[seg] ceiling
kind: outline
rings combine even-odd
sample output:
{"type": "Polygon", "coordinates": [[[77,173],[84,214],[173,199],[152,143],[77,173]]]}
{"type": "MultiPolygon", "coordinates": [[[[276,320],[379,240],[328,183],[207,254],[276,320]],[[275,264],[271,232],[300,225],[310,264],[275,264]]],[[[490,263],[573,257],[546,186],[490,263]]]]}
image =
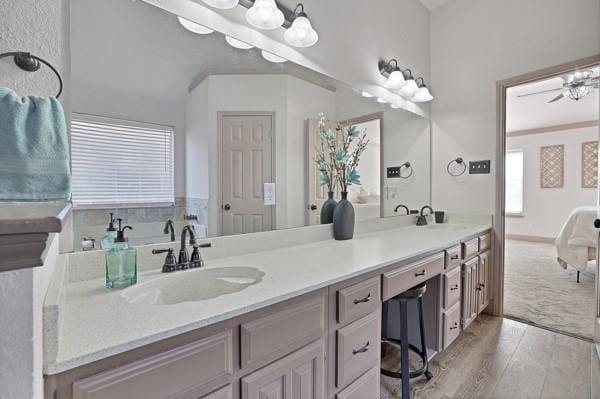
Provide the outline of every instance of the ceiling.
{"type": "MultiPolygon", "coordinates": [[[[552,78],[514,87],[507,90],[507,131],[510,132],[595,120],[599,120],[600,108],[599,104],[600,98],[599,89],[594,89],[583,99],[576,101],[564,98],[554,103],[547,103],[561,92],[556,91],[518,98],[519,95],[563,87],[563,80],[558,76],[552,78]]],[[[593,68],[594,76],[598,76],[600,67],[593,68]]]]}
{"type": "Polygon", "coordinates": [[[429,9],[427,10],[432,11],[437,8],[451,1],[452,0],[419,0],[429,9]]]}

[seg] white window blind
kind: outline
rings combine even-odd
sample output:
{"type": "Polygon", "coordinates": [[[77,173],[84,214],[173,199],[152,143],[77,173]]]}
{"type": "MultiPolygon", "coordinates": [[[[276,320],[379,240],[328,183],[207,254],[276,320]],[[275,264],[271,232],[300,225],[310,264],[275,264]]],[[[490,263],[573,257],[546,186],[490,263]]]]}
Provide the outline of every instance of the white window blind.
{"type": "Polygon", "coordinates": [[[173,131],[172,127],[73,113],[71,125],[72,198],[74,206],[81,206],[158,204],[174,202],[173,131]]]}
{"type": "Polygon", "coordinates": [[[505,209],[507,215],[521,215],[523,212],[523,150],[511,150],[506,153],[506,190],[505,209]]]}

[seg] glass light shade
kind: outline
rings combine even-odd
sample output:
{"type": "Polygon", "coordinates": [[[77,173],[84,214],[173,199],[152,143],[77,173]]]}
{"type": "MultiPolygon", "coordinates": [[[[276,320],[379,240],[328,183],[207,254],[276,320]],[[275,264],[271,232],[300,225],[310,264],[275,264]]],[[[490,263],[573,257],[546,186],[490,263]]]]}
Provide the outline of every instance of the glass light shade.
{"type": "Polygon", "coordinates": [[[284,34],[284,38],[286,42],[295,47],[309,47],[314,45],[318,40],[318,33],[313,29],[310,20],[306,17],[300,16],[295,18],[291,26],[286,31],[284,34]]]}
{"type": "Polygon", "coordinates": [[[426,86],[421,86],[423,87],[418,88],[414,95],[412,96],[410,100],[414,102],[427,102],[433,100],[433,97],[426,86]]]}
{"type": "Polygon", "coordinates": [[[565,96],[570,99],[578,101],[590,93],[591,87],[589,86],[576,86],[578,87],[573,87],[568,89],[564,92],[564,96],[565,96]]]}
{"type": "Polygon", "coordinates": [[[279,10],[274,0],[256,0],[250,9],[247,10],[246,17],[247,21],[253,26],[259,29],[272,30],[282,26],[284,20],[284,16],[281,10],[279,10]]]}
{"type": "Polygon", "coordinates": [[[288,60],[284,58],[271,53],[261,49],[261,53],[264,59],[270,62],[275,63],[283,63],[287,61],[288,60]]]}
{"type": "Polygon", "coordinates": [[[361,95],[366,98],[370,98],[374,97],[371,93],[364,91],[363,92],[362,90],[361,95]]]}
{"type": "Polygon", "coordinates": [[[215,8],[222,9],[229,9],[233,8],[238,4],[239,0],[203,0],[204,2],[205,3],[215,8]]]}
{"type": "Polygon", "coordinates": [[[391,108],[395,109],[399,109],[402,107],[399,105],[394,103],[390,105],[391,108]]]}
{"type": "Polygon", "coordinates": [[[377,102],[383,104],[387,103],[387,101],[381,98],[377,98],[377,102]]]}
{"type": "Polygon", "coordinates": [[[389,76],[385,82],[383,87],[390,89],[400,89],[406,84],[403,73],[399,70],[394,70],[389,76]]]}
{"type": "Polygon", "coordinates": [[[418,88],[416,83],[414,79],[409,79],[405,81],[407,82],[404,86],[398,93],[402,96],[407,97],[411,97],[414,95],[418,88]]]}
{"type": "Polygon", "coordinates": [[[204,26],[188,20],[181,17],[177,17],[181,25],[186,29],[191,32],[198,34],[210,34],[214,32],[214,30],[206,27],[204,26]]]}
{"type": "Polygon", "coordinates": [[[240,49],[246,50],[247,49],[252,49],[254,46],[229,36],[225,36],[225,40],[226,40],[228,44],[235,48],[240,49]]]}

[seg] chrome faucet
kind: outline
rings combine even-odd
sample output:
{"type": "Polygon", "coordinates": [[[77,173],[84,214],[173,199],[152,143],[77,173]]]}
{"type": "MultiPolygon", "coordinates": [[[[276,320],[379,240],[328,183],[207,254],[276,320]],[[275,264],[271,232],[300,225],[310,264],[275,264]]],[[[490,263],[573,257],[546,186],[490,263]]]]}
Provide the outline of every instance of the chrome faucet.
{"type": "Polygon", "coordinates": [[[189,245],[196,245],[195,230],[194,226],[189,225],[185,225],[181,233],[181,244],[178,259],[178,269],[187,269],[189,266],[189,259],[186,247],[186,240],[188,232],[189,234],[189,245]]]}
{"type": "Polygon", "coordinates": [[[170,242],[174,242],[175,241],[175,237],[174,226],[173,222],[170,218],[165,224],[163,231],[164,234],[169,234],[170,231],[170,242]]]}
{"type": "Polygon", "coordinates": [[[431,215],[434,212],[431,206],[427,205],[426,205],[421,208],[419,217],[418,215],[417,217],[416,224],[418,226],[423,226],[428,224],[427,221],[426,217],[427,215],[424,215],[424,210],[427,209],[430,211],[428,215],[431,215]]]}
{"type": "Polygon", "coordinates": [[[395,207],[394,212],[397,213],[399,208],[404,208],[406,211],[406,215],[410,214],[410,210],[409,209],[406,205],[400,204],[395,207]]]}

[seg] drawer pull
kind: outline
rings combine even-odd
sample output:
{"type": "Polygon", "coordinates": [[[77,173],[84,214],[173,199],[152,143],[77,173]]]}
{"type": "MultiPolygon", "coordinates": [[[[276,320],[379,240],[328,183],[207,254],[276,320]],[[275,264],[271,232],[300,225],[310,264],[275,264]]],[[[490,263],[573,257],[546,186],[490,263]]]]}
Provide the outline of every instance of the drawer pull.
{"type": "Polygon", "coordinates": [[[361,353],[367,352],[370,348],[370,343],[368,340],[367,342],[363,347],[359,349],[355,349],[352,351],[353,355],[355,355],[361,353]]]}
{"type": "Polygon", "coordinates": [[[481,283],[478,285],[483,288],[484,286],[485,288],[485,284],[481,283]]]}
{"type": "Polygon", "coordinates": [[[420,272],[415,273],[415,277],[424,276],[426,275],[426,271],[424,269],[420,272]]]}
{"type": "Polygon", "coordinates": [[[481,287],[477,287],[476,290],[481,291],[484,289],[480,286],[481,287]]]}
{"type": "Polygon", "coordinates": [[[450,288],[450,291],[454,291],[459,289],[459,288],[458,284],[455,285],[450,288]]]}
{"type": "Polygon", "coordinates": [[[455,324],[453,326],[448,329],[452,330],[457,329],[458,327],[457,323],[453,323],[455,324]]]}
{"type": "Polygon", "coordinates": [[[360,299],[356,299],[352,302],[356,305],[361,303],[365,303],[370,301],[372,299],[371,292],[369,292],[367,296],[364,298],[360,299]]]}
{"type": "Polygon", "coordinates": [[[453,255],[449,258],[452,260],[456,260],[459,259],[459,255],[457,254],[453,255]]]}

